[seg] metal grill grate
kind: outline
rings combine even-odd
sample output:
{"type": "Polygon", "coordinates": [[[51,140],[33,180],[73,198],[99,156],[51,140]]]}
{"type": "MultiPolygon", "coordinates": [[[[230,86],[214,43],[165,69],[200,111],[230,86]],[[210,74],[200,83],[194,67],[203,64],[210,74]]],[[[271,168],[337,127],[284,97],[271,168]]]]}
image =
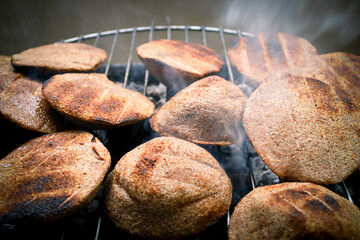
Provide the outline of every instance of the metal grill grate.
{"type": "MultiPolygon", "coordinates": [[[[82,35],[60,41],[63,42],[82,42],[91,44],[98,47],[105,41],[111,44],[107,44],[108,48],[100,46],[108,52],[108,58],[106,64],[99,71],[110,77],[111,70],[116,67],[122,68],[122,70],[116,81],[124,87],[129,87],[129,83],[134,80],[134,74],[132,70],[140,68],[144,74],[140,74],[143,88],[142,93],[148,97],[148,89],[151,77],[141,64],[134,64],[134,50],[137,41],[144,42],[154,40],[154,33],[164,33],[167,39],[172,39],[177,34],[175,38],[179,40],[190,41],[200,41],[199,43],[214,49],[225,59],[226,67],[224,74],[224,78],[236,83],[237,80],[233,73],[227,53],[227,46],[236,38],[240,36],[252,36],[252,34],[238,30],[230,29],[225,29],[221,27],[190,26],[182,25],[171,25],[169,17],[167,20],[167,25],[155,26],[155,18],[150,26],[140,27],[126,28],[82,35]],[[118,49],[120,39],[126,39],[122,46],[126,45],[124,49],[118,49]],[[115,59],[118,57],[128,56],[124,59],[117,63],[115,59]]],[[[248,185],[248,189],[238,194],[232,207],[225,218],[213,229],[208,234],[196,236],[194,239],[206,239],[221,228],[221,233],[219,239],[227,239],[226,231],[229,224],[230,216],[234,206],[237,202],[245,193],[258,186],[265,184],[257,180],[253,170],[253,160],[258,157],[247,140],[248,142],[239,147],[246,149],[240,153],[245,153],[249,171],[239,175],[235,172],[227,172],[233,183],[235,190],[239,182],[243,182],[248,185]]],[[[90,223],[91,234],[86,234],[86,239],[134,239],[125,234],[119,233],[108,226],[109,222],[101,217],[101,211],[96,211],[95,222],[90,223]]],[[[62,230],[55,232],[58,236],[53,237],[53,239],[79,239],[78,232],[75,237],[73,227],[66,223],[61,226],[62,230]]],[[[345,182],[335,185],[329,188],[353,202],[354,202],[345,182]]],[[[231,149],[225,147],[211,146],[206,148],[211,152],[216,154],[217,152],[234,154],[231,149]]],[[[14,225],[14,231],[19,231],[14,225]]],[[[33,229],[25,229],[29,232],[33,229]]],[[[33,230],[38,232],[38,229],[33,230]]],[[[85,239],[85,237],[80,238],[85,239]]]]}

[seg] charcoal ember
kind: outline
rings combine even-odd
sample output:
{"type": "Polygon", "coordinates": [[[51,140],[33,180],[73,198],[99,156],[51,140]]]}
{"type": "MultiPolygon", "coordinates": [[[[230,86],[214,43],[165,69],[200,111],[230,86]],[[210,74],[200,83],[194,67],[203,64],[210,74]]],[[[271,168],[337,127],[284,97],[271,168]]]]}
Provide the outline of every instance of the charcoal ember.
{"type": "Polygon", "coordinates": [[[251,141],[248,139],[246,139],[245,144],[246,142],[246,147],[249,157],[253,157],[258,156],[253,146],[252,145],[251,141]]]}
{"type": "MultiPolygon", "coordinates": [[[[137,84],[134,82],[128,82],[128,85],[127,83],[126,88],[134,91],[141,92],[139,93],[143,92],[144,88],[144,87],[139,84],[137,84]]],[[[121,87],[124,87],[124,84],[121,82],[115,82],[115,84],[121,87]]]]}
{"type": "Polygon", "coordinates": [[[250,158],[250,163],[251,167],[255,180],[255,184],[258,185],[266,185],[279,183],[280,181],[277,175],[274,174],[265,164],[259,156],[254,157],[250,158]]]}
{"type": "Polygon", "coordinates": [[[146,95],[155,105],[156,110],[158,110],[161,106],[165,104],[166,100],[166,87],[162,84],[158,84],[160,85],[150,85],[148,86],[146,95]]]}

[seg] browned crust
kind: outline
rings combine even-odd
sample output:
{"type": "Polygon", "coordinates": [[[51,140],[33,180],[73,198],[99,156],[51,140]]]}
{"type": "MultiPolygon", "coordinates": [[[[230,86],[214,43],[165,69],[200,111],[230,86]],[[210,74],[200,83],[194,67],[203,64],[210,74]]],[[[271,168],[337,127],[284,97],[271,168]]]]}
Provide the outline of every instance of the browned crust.
{"type": "Polygon", "coordinates": [[[242,76],[247,83],[256,88],[263,83],[267,75],[271,73],[280,71],[292,73],[298,73],[312,67],[314,59],[318,56],[316,49],[306,40],[302,38],[283,33],[260,33],[253,36],[240,37],[234,41],[228,51],[229,58],[231,63],[242,76]]]}
{"type": "Polygon", "coordinates": [[[215,159],[207,151],[192,143],[171,137],[159,137],[143,144],[126,154],[119,162],[106,180],[104,206],[105,212],[117,227],[136,236],[152,239],[177,239],[200,232],[210,225],[218,221],[228,210],[231,202],[232,188],[230,180],[215,159]]]}
{"type": "Polygon", "coordinates": [[[246,239],[354,239],[360,239],[360,210],[353,204],[346,199],[336,194],[324,187],[310,183],[284,183],[256,188],[244,197],[237,205],[231,217],[228,233],[229,240],[246,239]]]}
{"type": "Polygon", "coordinates": [[[138,92],[123,88],[110,81],[104,74],[90,73],[92,74],[78,73],[63,74],[55,75],[43,85],[43,94],[45,98],[51,105],[55,109],[70,120],[77,124],[94,128],[108,128],[122,126],[136,123],[149,117],[154,113],[155,107],[153,103],[145,96],[138,92]]]}
{"type": "Polygon", "coordinates": [[[243,120],[246,132],[256,151],[273,172],[283,179],[294,181],[308,181],[321,184],[334,184],[342,181],[360,166],[360,125],[358,114],[354,113],[352,107],[337,94],[334,88],[320,81],[310,78],[296,76],[288,74],[276,74],[269,76],[270,80],[262,84],[251,96],[247,102],[243,120]]]}
{"type": "Polygon", "coordinates": [[[226,145],[234,143],[240,131],[242,117],[247,98],[240,88],[229,81],[217,76],[212,76],[199,80],[181,91],[158,110],[150,120],[151,127],[157,132],[164,136],[173,136],[201,144],[226,145]]]}
{"type": "Polygon", "coordinates": [[[160,39],[140,45],[137,49],[137,53],[140,59],[144,64],[146,69],[158,80],[169,88],[178,89],[183,89],[188,85],[199,79],[215,74],[221,70],[224,65],[222,58],[214,50],[199,44],[193,43],[189,43],[177,40],[160,39]]]}
{"type": "Polygon", "coordinates": [[[28,49],[18,54],[12,55],[11,61],[14,66],[18,68],[36,68],[48,72],[58,73],[67,72],[87,72],[94,71],[101,66],[107,57],[107,53],[103,50],[87,44],[81,43],[59,43],[55,44],[50,44],[28,49]]]}
{"type": "Polygon", "coordinates": [[[14,72],[14,69],[11,64],[11,58],[10,56],[6,56],[0,55],[0,93],[12,82],[18,78],[22,74],[14,72]]]}
{"type": "Polygon", "coordinates": [[[51,107],[44,98],[41,91],[42,84],[20,74],[15,72],[10,63],[10,57],[0,56],[0,115],[20,127],[24,129],[41,133],[50,133],[65,130],[64,119],[54,110],[51,107]]]}
{"type": "Polygon", "coordinates": [[[327,75],[324,74],[317,76],[317,79],[327,83],[335,88],[340,97],[344,99],[354,110],[359,112],[360,108],[360,57],[353,54],[341,52],[334,52],[336,53],[331,53],[320,55],[320,59],[327,64],[327,75]]]}
{"type": "Polygon", "coordinates": [[[13,151],[0,161],[0,216],[4,222],[12,222],[53,221],[71,215],[89,204],[95,196],[105,175],[110,167],[110,154],[98,139],[89,133],[81,131],[69,131],[50,134],[31,140],[13,151]]]}

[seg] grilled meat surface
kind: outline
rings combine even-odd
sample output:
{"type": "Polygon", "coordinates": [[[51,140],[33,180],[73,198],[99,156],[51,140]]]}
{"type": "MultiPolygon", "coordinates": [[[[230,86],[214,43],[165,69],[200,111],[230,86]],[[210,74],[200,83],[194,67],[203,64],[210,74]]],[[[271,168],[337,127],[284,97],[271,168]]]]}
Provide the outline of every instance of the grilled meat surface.
{"type": "Polygon", "coordinates": [[[94,73],[69,73],[67,74],[59,74],[54,76],[44,83],[42,92],[45,98],[50,104],[55,109],[71,121],[79,125],[92,128],[112,128],[136,123],[149,117],[154,113],[155,107],[153,103],[145,96],[138,92],[120,87],[108,79],[104,74],[94,73]]]}
{"type": "Polygon", "coordinates": [[[161,39],[140,45],[137,49],[137,53],[140,59],[144,64],[146,69],[159,81],[169,88],[179,90],[184,88],[195,81],[208,76],[215,74],[221,70],[224,65],[222,58],[214,50],[199,44],[185,42],[177,40],[171,40],[161,39]]]}
{"type": "Polygon", "coordinates": [[[179,239],[202,231],[219,220],[226,213],[230,206],[232,194],[232,186],[229,178],[213,156],[204,149],[190,142],[172,137],[157,137],[137,147],[122,157],[108,177],[105,185],[104,208],[106,213],[117,227],[136,236],[151,239],[179,239]]]}
{"type": "Polygon", "coordinates": [[[256,188],[239,201],[231,217],[228,233],[229,240],[246,239],[281,239],[285,240],[290,239],[351,239],[355,240],[360,238],[360,210],[351,202],[322,186],[309,183],[295,183],[284,183],[256,188]]]}
{"type": "Polygon", "coordinates": [[[107,57],[107,53],[103,50],[87,44],[81,43],[58,43],[56,44],[50,44],[28,49],[20,53],[12,55],[11,62],[18,70],[41,70],[42,72],[49,73],[80,72],[89,72],[94,71],[101,66],[107,57]]]}
{"type": "Polygon", "coordinates": [[[308,181],[320,184],[335,184],[344,180],[360,166],[360,124],[358,114],[354,113],[353,107],[338,95],[336,89],[316,79],[292,75],[286,73],[269,75],[267,80],[257,89],[253,93],[248,100],[245,108],[243,121],[245,130],[256,151],[269,168],[283,180],[298,181],[308,181]]]}
{"type": "Polygon", "coordinates": [[[313,71],[314,62],[318,64],[318,54],[314,46],[309,42],[302,38],[283,33],[260,33],[254,36],[244,37],[240,37],[234,41],[228,50],[228,53],[231,63],[240,74],[245,82],[255,88],[259,87],[264,81],[268,74],[276,72],[286,72],[299,75],[309,76],[313,71]]]}
{"type": "Polygon", "coordinates": [[[242,117],[245,106],[248,97],[242,92],[240,88],[229,81],[217,76],[210,76],[197,81],[181,91],[173,97],[164,105],[158,110],[150,120],[151,127],[162,136],[172,136],[180,138],[200,144],[227,145],[234,143],[239,135],[242,122],[242,117]]]}
{"type": "Polygon", "coordinates": [[[0,217],[3,222],[17,223],[34,222],[47,222],[61,219],[74,213],[87,206],[95,196],[110,166],[110,154],[100,141],[91,134],[83,131],[68,131],[44,135],[29,141],[13,151],[0,161],[0,217]]]}

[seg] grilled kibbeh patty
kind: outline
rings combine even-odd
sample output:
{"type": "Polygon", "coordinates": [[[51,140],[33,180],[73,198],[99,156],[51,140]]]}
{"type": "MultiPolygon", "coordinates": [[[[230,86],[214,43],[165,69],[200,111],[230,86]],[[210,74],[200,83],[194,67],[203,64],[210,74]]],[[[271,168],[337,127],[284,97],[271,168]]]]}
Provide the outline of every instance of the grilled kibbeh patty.
{"type": "Polygon", "coordinates": [[[243,80],[255,89],[263,83],[268,74],[278,72],[284,72],[311,77],[322,64],[318,58],[318,54],[314,46],[306,40],[300,37],[282,33],[260,33],[253,36],[239,37],[233,42],[228,51],[230,62],[241,75],[243,80]]]}
{"type": "Polygon", "coordinates": [[[52,74],[70,72],[89,72],[94,71],[100,67],[107,57],[107,53],[103,50],[87,44],[81,43],[56,43],[54,44],[50,44],[28,49],[20,53],[12,55],[11,63],[19,70],[31,70],[38,69],[45,73],[50,73],[52,74]]]}
{"type": "Polygon", "coordinates": [[[145,96],[138,92],[120,87],[108,79],[104,74],[94,73],[69,73],[67,74],[59,74],[54,76],[44,83],[42,92],[45,98],[50,104],[55,109],[61,114],[77,125],[93,128],[112,128],[136,123],[149,117],[155,112],[155,105],[145,96]]]}
{"type": "Polygon", "coordinates": [[[248,239],[280,239],[284,240],[291,239],[351,239],[353,240],[360,239],[360,210],[351,202],[322,186],[309,183],[282,183],[280,184],[270,185],[256,188],[242,198],[235,208],[230,221],[228,232],[229,240],[248,239]]]}
{"type": "Polygon", "coordinates": [[[137,54],[147,70],[159,81],[169,88],[172,89],[180,90],[197,80],[218,73],[224,65],[222,58],[214,50],[199,44],[186,42],[175,40],[159,39],[140,45],[137,49],[137,54]]]}
{"type": "Polygon", "coordinates": [[[296,181],[307,181],[320,184],[335,184],[344,180],[360,166],[360,137],[359,132],[360,126],[359,113],[354,110],[347,100],[340,97],[335,89],[327,84],[315,79],[283,73],[271,75],[259,88],[255,90],[248,100],[245,108],[243,120],[245,130],[256,151],[268,167],[283,180],[296,181]]]}
{"type": "Polygon", "coordinates": [[[129,152],[121,158],[105,182],[104,205],[105,212],[117,227],[136,236],[151,239],[179,239],[202,231],[219,220],[229,209],[232,196],[232,185],[225,172],[211,154],[204,149],[191,142],[171,137],[160,137],[151,140],[141,145],[129,152]]]}
{"type": "Polygon", "coordinates": [[[3,222],[17,223],[40,222],[45,222],[54,221],[63,218],[72,214],[87,206],[94,198],[110,166],[110,155],[108,151],[99,140],[89,133],[84,131],[66,131],[56,133],[48,134],[29,141],[13,151],[0,161],[0,217],[3,222]]]}
{"type": "Polygon", "coordinates": [[[4,56],[0,56],[0,115],[5,119],[24,129],[40,133],[50,133],[65,130],[64,118],[57,113],[48,103],[44,98],[41,91],[42,83],[15,72],[10,62],[10,57],[4,56]]]}
{"type": "Polygon", "coordinates": [[[10,56],[6,56],[0,55],[0,92],[2,92],[8,85],[10,83],[15,80],[19,77],[21,76],[21,74],[16,72],[11,63],[11,58],[10,56]]]}
{"type": "Polygon", "coordinates": [[[234,143],[239,133],[243,113],[247,99],[247,97],[240,88],[229,81],[217,76],[212,76],[199,80],[181,91],[173,97],[154,114],[150,121],[152,129],[164,136],[173,136],[197,143],[201,144],[228,145],[234,143]]]}

